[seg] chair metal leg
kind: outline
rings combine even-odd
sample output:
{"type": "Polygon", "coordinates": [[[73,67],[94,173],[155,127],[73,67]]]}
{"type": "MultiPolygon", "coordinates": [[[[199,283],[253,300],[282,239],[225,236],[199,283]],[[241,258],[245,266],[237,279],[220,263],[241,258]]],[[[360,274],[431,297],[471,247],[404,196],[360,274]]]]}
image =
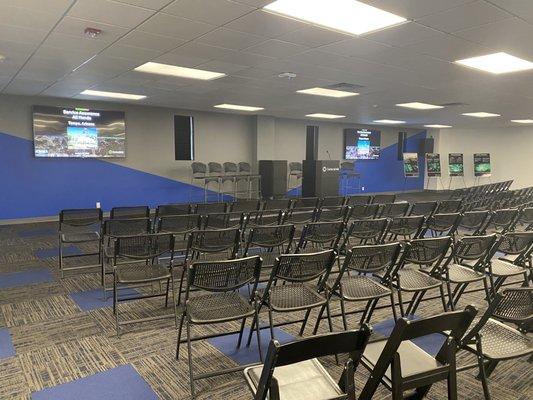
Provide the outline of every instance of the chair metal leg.
{"type": "MultiPolygon", "coordinates": [[[[258,346],[258,350],[261,363],[262,361],[263,363],[263,358],[261,342],[261,336],[259,322],[259,309],[257,305],[257,301],[254,304],[254,309],[255,313],[254,314],[254,318],[256,329],[256,335],[258,346]]],[[[250,333],[253,332],[253,327],[250,331],[250,333]]],[[[248,345],[249,347],[249,342],[248,345]]]]}
{"type": "Polygon", "coordinates": [[[307,310],[299,333],[299,336],[303,336],[303,334],[305,330],[306,325],[310,314],[312,310],[311,308],[307,310]]]}
{"type": "Polygon", "coordinates": [[[491,376],[491,375],[495,369],[499,362],[499,361],[492,360],[486,365],[485,369],[485,373],[487,378],[491,376]]]}
{"type": "Polygon", "coordinates": [[[274,332],[273,324],[273,320],[272,311],[270,307],[268,309],[269,323],[269,327],[270,331],[271,339],[275,339],[274,332]]]}
{"type": "Polygon", "coordinates": [[[319,328],[320,322],[321,324],[321,319],[323,315],[325,308],[326,310],[326,305],[323,305],[320,309],[318,315],[317,320],[314,327],[313,331],[313,335],[316,335],[319,328]]]}
{"type": "Polygon", "coordinates": [[[489,389],[486,375],[482,350],[481,340],[478,336],[478,340],[476,341],[476,345],[477,357],[479,369],[479,377],[482,383],[485,400],[491,400],[490,390],[489,389]]]}
{"type": "Polygon", "coordinates": [[[189,320],[187,318],[186,325],[187,344],[188,352],[188,362],[189,370],[190,384],[191,398],[195,398],[195,388],[193,371],[192,354],[191,332],[189,320]]]}
{"type": "Polygon", "coordinates": [[[449,307],[453,312],[455,309],[453,302],[453,298],[452,294],[451,285],[450,281],[447,278],[446,283],[448,295],[448,301],[449,307]]]}
{"type": "Polygon", "coordinates": [[[397,290],[399,302],[400,313],[401,317],[405,317],[405,313],[403,301],[402,294],[402,292],[399,286],[398,287],[398,292],[397,290]]]}
{"type": "Polygon", "coordinates": [[[177,361],[179,359],[179,355],[181,343],[181,339],[182,331],[183,326],[185,317],[186,315],[184,310],[180,318],[180,321],[178,327],[177,345],[176,348],[176,357],[177,361]]]}
{"type": "Polygon", "coordinates": [[[398,319],[395,304],[394,294],[393,289],[391,284],[389,288],[390,290],[390,297],[391,307],[393,315],[394,320],[397,321],[398,319]]]}
{"type": "Polygon", "coordinates": [[[166,287],[165,304],[165,308],[169,307],[168,306],[169,292],[170,283],[170,279],[171,278],[167,279],[166,287]]]}
{"type": "Polygon", "coordinates": [[[118,299],[118,289],[117,285],[116,276],[114,276],[113,293],[113,310],[115,317],[115,321],[117,336],[120,337],[120,325],[119,320],[118,299]]]}
{"type": "Polygon", "coordinates": [[[61,240],[59,242],[59,266],[61,278],[64,278],[63,263],[63,244],[61,240]]]}
{"type": "Polygon", "coordinates": [[[341,298],[340,302],[341,308],[341,313],[342,317],[343,327],[345,331],[348,330],[348,326],[346,314],[344,299],[341,293],[341,298]]]}
{"type": "Polygon", "coordinates": [[[246,321],[247,317],[243,318],[240,329],[237,344],[237,349],[240,348],[242,340],[242,338],[246,321]]]}

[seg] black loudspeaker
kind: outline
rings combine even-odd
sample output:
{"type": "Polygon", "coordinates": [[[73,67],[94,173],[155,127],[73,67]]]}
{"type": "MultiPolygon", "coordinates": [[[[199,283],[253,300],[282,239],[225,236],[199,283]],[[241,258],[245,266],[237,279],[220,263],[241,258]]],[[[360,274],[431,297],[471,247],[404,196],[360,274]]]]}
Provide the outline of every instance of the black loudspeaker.
{"type": "Polygon", "coordinates": [[[407,133],[405,132],[399,132],[398,134],[398,138],[397,151],[398,149],[397,158],[400,161],[404,160],[403,159],[403,154],[405,150],[406,145],[407,133]]]}
{"type": "Polygon", "coordinates": [[[194,160],[194,120],[192,116],[187,116],[175,115],[174,120],[175,153],[175,160],[194,160]]]}
{"type": "Polygon", "coordinates": [[[319,130],[319,126],[307,126],[306,133],[307,131],[306,142],[306,160],[318,160],[318,150],[319,130]]]}
{"type": "Polygon", "coordinates": [[[419,149],[419,154],[423,154],[432,153],[434,152],[434,138],[426,138],[420,140],[419,149]]]}
{"type": "Polygon", "coordinates": [[[259,173],[261,177],[261,193],[264,198],[273,198],[286,196],[287,186],[287,160],[259,160],[259,173]]]}

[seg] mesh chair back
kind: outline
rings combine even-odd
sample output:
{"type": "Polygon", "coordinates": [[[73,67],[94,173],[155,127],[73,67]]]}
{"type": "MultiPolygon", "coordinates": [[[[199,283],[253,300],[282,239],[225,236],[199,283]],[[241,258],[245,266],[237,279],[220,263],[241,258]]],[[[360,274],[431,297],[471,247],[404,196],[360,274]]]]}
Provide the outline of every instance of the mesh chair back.
{"type": "Polygon", "coordinates": [[[303,197],[301,198],[297,198],[293,200],[292,207],[293,209],[308,208],[318,208],[319,206],[319,200],[321,200],[317,197],[303,197]]]}
{"type": "Polygon", "coordinates": [[[371,331],[371,330],[366,324],[356,331],[348,331],[315,336],[303,339],[282,345],[276,340],[272,340],[269,345],[264,365],[261,371],[261,375],[257,383],[257,389],[254,400],[265,400],[273,397],[271,389],[275,368],[321,357],[335,354],[349,353],[349,358],[348,364],[353,366],[350,371],[345,372],[341,378],[342,386],[347,393],[351,396],[355,396],[354,390],[353,377],[355,369],[359,362],[360,358],[366,347],[371,331]]]}
{"type": "Polygon", "coordinates": [[[495,234],[490,235],[474,236],[466,236],[461,238],[454,246],[454,258],[461,263],[464,259],[470,261],[477,260],[484,261],[488,256],[497,238],[495,234]]]}
{"type": "Polygon", "coordinates": [[[232,203],[230,209],[233,212],[243,212],[258,211],[260,208],[261,204],[260,200],[239,200],[232,203]]]}
{"type": "Polygon", "coordinates": [[[293,209],[284,214],[283,223],[286,224],[295,224],[300,225],[312,222],[315,220],[318,211],[314,208],[301,208],[299,209],[293,209]]]}
{"type": "Polygon", "coordinates": [[[339,206],[341,207],[336,207],[322,208],[316,212],[316,222],[344,222],[348,219],[351,214],[351,208],[346,206],[339,206]]]}
{"type": "Polygon", "coordinates": [[[452,235],[454,234],[460,219],[460,213],[439,213],[431,216],[427,219],[426,227],[435,233],[439,234],[443,234],[452,235]]]}
{"type": "Polygon", "coordinates": [[[259,256],[254,256],[245,258],[221,261],[212,261],[194,262],[189,268],[187,294],[192,287],[212,292],[227,292],[236,290],[250,283],[254,284],[253,291],[255,291],[261,268],[261,260],[259,256]]]}
{"type": "Polygon", "coordinates": [[[204,215],[212,213],[225,213],[227,208],[227,203],[223,202],[220,202],[216,203],[198,203],[195,207],[195,213],[204,215]]]}
{"type": "Polygon", "coordinates": [[[433,201],[430,201],[426,202],[415,202],[412,206],[409,212],[409,215],[419,215],[427,217],[431,216],[435,211],[437,207],[437,202],[433,201]]]}
{"type": "Polygon", "coordinates": [[[533,231],[531,232],[513,232],[502,235],[496,247],[498,251],[503,253],[507,255],[523,255],[529,250],[533,243],[533,231]]]}
{"type": "Polygon", "coordinates": [[[249,212],[248,215],[246,227],[248,228],[256,226],[269,226],[278,225],[282,222],[284,214],[283,210],[264,210],[258,211],[249,212]]]}
{"type": "Polygon", "coordinates": [[[220,163],[216,162],[209,162],[208,164],[208,168],[209,174],[214,175],[221,175],[223,171],[222,166],[220,163]]]}
{"type": "Polygon", "coordinates": [[[439,213],[456,213],[461,211],[462,204],[462,200],[444,200],[439,202],[436,212],[439,213]]]}
{"type": "Polygon", "coordinates": [[[358,195],[356,196],[348,196],[347,198],[346,205],[350,206],[357,205],[363,205],[368,204],[372,201],[372,196],[368,195],[358,195]]]}
{"type": "Polygon", "coordinates": [[[139,218],[135,219],[116,219],[108,220],[104,222],[103,230],[103,234],[107,236],[130,236],[137,235],[146,234],[150,233],[151,229],[151,220],[148,218],[139,218]]]}
{"type": "Polygon", "coordinates": [[[370,204],[366,205],[355,205],[351,207],[350,218],[355,219],[364,219],[375,218],[377,215],[380,207],[379,204],[370,204]]]}
{"type": "Polygon", "coordinates": [[[226,253],[224,258],[229,259],[235,258],[238,251],[238,247],[240,242],[240,230],[231,228],[229,229],[207,230],[192,231],[189,236],[189,242],[186,256],[192,259],[196,259],[204,255],[216,253],[226,253]]]}
{"type": "Polygon", "coordinates": [[[286,254],[280,255],[276,262],[272,275],[279,279],[290,282],[309,282],[321,277],[326,278],[335,262],[336,255],[334,250],[327,250],[316,253],[296,254],[286,254]]]}
{"type": "Polygon", "coordinates": [[[316,222],[314,223],[310,223],[304,226],[296,252],[298,252],[309,244],[314,248],[329,248],[336,249],[345,226],[343,222],[316,222]]]}
{"type": "Polygon", "coordinates": [[[192,172],[193,176],[201,176],[206,175],[207,171],[207,167],[206,164],[199,162],[193,162],[191,165],[192,172]]]}
{"type": "Polygon", "coordinates": [[[348,253],[344,262],[344,268],[363,273],[374,273],[382,271],[387,271],[394,267],[401,250],[401,245],[397,242],[393,242],[395,243],[373,245],[357,246],[353,247],[348,253]]]}
{"type": "Polygon", "coordinates": [[[346,235],[343,245],[340,247],[343,249],[350,246],[352,239],[356,239],[360,243],[366,243],[369,241],[376,243],[380,243],[380,242],[388,224],[388,220],[384,218],[379,219],[353,220],[346,235]]]}
{"type": "Polygon", "coordinates": [[[61,230],[63,226],[80,227],[89,226],[93,225],[100,224],[103,218],[103,214],[101,209],[97,208],[93,209],[70,209],[62,210],[59,215],[59,230],[61,230]]]}
{"type": "Polygon", "coordinates": [[[188,214],[186,215],[178,215],[162,216],[158,218],[157,225],[157,231],[159,232],[172,233],[177,235],[189,233],[200,228],[201,216],[196,214],[188,214]]]}
{"type": "Polygon", "coordinates": [[[130,206],[126,207],[115,207],[111,209],[110,216],[111,219],[121,219],[144,218],[150,216],[150,210],[148,206],[130,206]]]}
{"type": "Polygon", "coordinates": [[[389,222],[387,233],[395,237],[400,236],[406,238],[413,239],[419,236],[426,218],[422,216],[409,216],[407,217],[400,217],[394,218],[389,222]]]}
{"type": "Polygon", "coordinates": [[[519,325],[533,322],[533,287],[522,287],[518,288],[508,288],[503,291],[501,300],[493,311],[493,317],[501,320],[519,325]]]}
{"type": "Polygon", "coordinates": [[[264,204],[263,206],[263,210],[288,210],[291,206],[291,200],[286,198],[284,199],[267,199],[264,204]]]}
{"type": "Polygon", "coordinates": [[[422,267],[435,269],[439,267],[442,261],[445,257],[452,243],[452,238],[448,236],[443,237],[419,239],[412,239],[407,245],[403,255],[402,260],[404,265],[408,263],[416,264],[422,267]]]}
{"type": "Polygon", "coordinates": [[[346,198],[343,196],[327,196],[321,199],[321,207],[335,207],[342,206],[345,204],[346,198]]]}
{"type": "Polygon", "coordinates": [[[372,199],[372,203],[377,204],[381,204],[394,203],[396,200],[396,195],[394,194],[375,194],[372,199]]]}
{"type": "Polygon", "coordinates": [[[499,232],[504,233],[511,228],[515,221],[519,213],[518,209],[500,209],[493,212],[489,218],[488,222],[484,228],[484,231],[490,230],[494,230],[499,232]]]}
{"type": "Polygon", "coordinates": [[[483,226],[486,219],[489,214],[489,211],[469,211],[463,213],[460,219],[459,223],[459,227],[472,232],[475,233],[480,230],[483,226]]]}
{"type": "Polygon", "coordinates": [[[161,216],[178,215],[182,215],[191,213],[191,204],[167,204],[165,205],[160,205],[157,207],[155,217],[157,218],[161,216]]]}
{"type": "Polygon", "coordinates": [[[252,247],[259,247],[271,249],[275,248],[284,247],[289,250],[293,239],[295,229],[293,225],[278,225],[276,226],[255,227],[251,229],[246,243],[245,254],[248,254],[249,248],[252,247]]]}
{"type": "Polygon", "coordinates": [[[533,229],[533,207],[527,207],[522,209],[518,217],[517,222],[517,223],[521,225],[527,230],[533,229]]]}
{"type": "Polygon", "coordinates": [[[224,162],[223,165],[224,173],[227,174],[232,175],[230,174],[235,174],[238,172],[238,168],[236,163],[232,162],[224,162]]]}
{"type": "Polygon", "coordinates": [[[400,203],[391,203],[383,204],[379,213],[380,217],[392,218],[401,217],[405,216],[409,210],[410,204],[406,202],[400,203]]]}
{"type": "Polygon", "coordinates": [[[170,254],[170,258],[172,261],[174,250],[174,234],[146,234],[148,235],[120,236],[115,238],[115,262],[117,258],[128,258],[138,260],[152,260],[164,254],[170,254]]]}
{"type": "Polygon", "coordinates": [[[245,162],[239,162],[238,165],[238,172],[244,174],[251,174],[251,166],[249,163],[245,162]]]}
{"type": "Polygon", "coordinates": [[[203,229],[216,229],[233,228],[242,229],[245,224],[245,214],[240,212],[229,212],[225,213],[214,213],[205,215],[204,221],[204,225],[203,229]]]}

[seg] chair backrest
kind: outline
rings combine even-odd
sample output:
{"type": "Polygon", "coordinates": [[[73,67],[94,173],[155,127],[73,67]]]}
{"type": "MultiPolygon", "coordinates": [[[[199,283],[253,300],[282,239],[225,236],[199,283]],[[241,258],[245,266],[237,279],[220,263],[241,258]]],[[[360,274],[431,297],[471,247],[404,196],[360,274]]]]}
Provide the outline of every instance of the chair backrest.
{"type": "Polygon", "coordinates": [[[231,202],[230,210],[233,212],[245,212],[256,211],[260,209],[261,204],[260,200],[238,200],[232,203],[231,202]]]}
{"type": "Polygon", "coordinates": [[[503,291],[501,300],[497,305],[493,312],[493,317],[506,322],[510,322],[520,326],[525,323],[533,323],[533,287],[518,287],[516,288],[508,288],[503,291]]]}
{"type": "Polygon", "coordinates": [[[399,217],[393,218],[390,222],[388,226],[387,233],[392,235],[394,239],[398,236],[409,239],[414,239],[418,237],[422,231],[423,225],[425,221],[425,217],[421,216],[406,216],[404,217],[399,217]]]}
{"type": "Polygon", "coordinates": [[[210,254],[221,253],[220,259],[231,259],[235,258],[238,252],[239,248],[241,232],[239,229],[230,228],[228,229],[204,230],[197,230],[190,233],[186,257],[188,259],[197,259],[210,254]]]}
{"type": "Polygon", "coordinates": [[[414,239],[407,243],[399,265],[400,268],[408,264],[415,264],[421,267],[431,269],[432,272],[438,269],[446,256],[453,241],[450,236],[442,236],[444,237],[418,239],[414,239]]]}
{"type": "Polygon", "coordinates": [[[288,167],[289,165],[289,173],[297,172],[301,172],[302,170],[302,163],[300,162],[289,162],[288,167]]]}
{"type": "Polygon", "coordinates": [[[440,234],[453,235],[457,228],[460,218],[460,213],[437,213],[429,216],[426,223],[426,227],[431,230],[435,233],[440,234]]]}
{"type": "Polygon", "coordinates": [[[191,213],[191,205],[187,203],[188,204],[170,204],[160,205],[156,208],[156,212],[155,217],[157,218],[161,216],[178,215],[182,215],[191,213]]]}
{"type": "Polygon", "coordinates": [[[364,205],[355,205],[351,206],[350,219],[362,219],[375,218],[379,212],[380,204],[368,204],[364,205]]]}
{"type": "Polygon", "coordinates": [[[436,212],[439,213],[453,213],[460,212],[462,207],[462,201],[460,200],[443,200],[438,203],[438,206],[436,212]]]}
{"type": "Polygon", "coordinates": [[[271,278],[268,283],[264,293],[268,293],[274,279],[280,279],[289,282],[309,282],[318,279],[318,284],[323,284],[328,276],[331,269],[335,262],[336,254],[335,250],[327,250],[314,253],[294,254],[283,254],[278,257],[272,272],[271,278]]]}
{"type": "Polygon", "coordinates": [[[170,263],[172,262],[174,253],[174,235],[165,233],[157,233],[155,234],[149,234],[129,236],[119,236],[114,238],[114,259],[115,265],[118,258],[122,259],[127,258],[134,260],[144,260],[151,261],[164,254],[170,254],[170,263]]]}
{"type": "Polygon", "coordinates": [[[372,196],[370,195],[357,195],[353,196],[348,196],[347,198],[346,205],[351,206],[355,205],[368,204],[372,201],[372,196]]]}
{"type": "Polygon", "coordinates": [[[483,230],[484,231],[490,230],[494,230],[500,233],[504,233],[508,231],[513,225],[519,213],[518,209],[499,209],[492,212],[483,230]]]}
{"type": "Polygon", "coordinates": [[[417,202],[413,203],[409,212],[409,215],[421,215],[427,217],[431,216],[435,211],[438,203],[435,201],[425,201],[423,202],[417,202]]]}
{"type": "Polygon", "coordinates": [[[379,214],[380,217],[393,218],[406,216],[407,213],[410,207],[410,204],[406,202],[402,202],[400,203],[392,203],[382,204],[379,214]]]}
{"type": "Polygon", "coordinates": [[[229,175],[234,174],[238,172],[238,168],[236,163],[232,162],[225,162],[224,161],[223,166],[224,173],[229,175]]]}
{"type": "Polygon", "coordinates": [[[257,256],[243,258],[230,260],[216,261],[198,261],[191,264],[188,270],[188,283],[186,291],[186,300],[189,297],[190,289],[195,288],[210,292],[228,292],[236,290],[248,284],[253,284],[252,289],[252,293],[256,290],[261,268],[261,258],[257,256]]]}
{"type": "Polygon", "coordinates": [[[208,164],[208,168],[209,174],[215,175],[219,175],[222,174],[223,171],[222,166],[220,163],[216,162],[209,162],[208,164]]]}
{"type": "Polygon", "coordinates": [[[338,221],[340,222],[318,222],[306,224],[303,229],[296,251],[298,253],[310,243],[312,248],[320,248],[337,249],[343,231],[345,226],[344,222],[338,221]]]}
{"type": "Polygon", "coordinates": [[[533,207],[526,207],[522,209],[518,218],[518,222],[527,226],[533,224],[533,207]]]}
{"type": "Polygon", "coordinates": [[[276,249],[281,249],[282,252],[289,252],[293,239],[295,229],[294,225],[279,225],[275,226],[254,227],[250,230],[246,242],[244,254],[248,255],[248,253],[252,247],[256,248],[258,247],[271,250],[276,249]]]}
{"type": "Polygon", "coordinates": [[[193,176],[201,176],[206,174],[207,172],[207,168],[206,164],[199,162],[192,162],[191,167],[193,176]]]}
{"type": "Polygon", "coordinates": [[[263,207],[264,210],[286,210],[290,209],[291,205],[291,199],[285,198],[281,198],[283,199],[269,199],[265,200],[263,207]]]}
{"type": "Polygon", "coordinates": [[[259,211],[254,211],[247,213],[246,227],[249,228],[256,226],[269,226],[278,225],[282,223],[284,212],[283,210],[261,210],[259,211]]]}
{"type": "Polygon", "coordinates": [[[497,243],[494,247],[494,252],[498,251],[507,255],[518,255],[514,262],[518,264],[524,261],[523,257],[530,249],[533,244],[533,231],[529,231],[527,232],[514,232],[506,233],[500,237],[497,243]]]}
{"type": "Polygon", "coordinates": [[[226,212],[228,206],[227,203],[223,202],[216,202],[214,203],[199,203],[194,206],[194,213],[204,215],[212,213],[222,213],[226,212]]]}
{"type": "Polygon", "coordinates": [[[484,225],[485,220],[489,214],[489,212],[485,210],[480,211],[468,211],[463,213],[460,219],[458,227],[470,231],[473,233],[477,233],[484,225]]]}
{"type": "Polygon", "coordinates": [[[316,218],[318,212],[316,208],[309,208],[292,209],[284,214],[283,223],[286,224],[295,224],[300,225],[312,222],[314,222],[316,218]]]}
{"type": "Polygon", "coordinates": [[[293,364],[307,360],[330,355],[348,353],[349,357],[347,364],[352,366],[345,369],[339,382],[339,386],[343,387],[346,392],[354,390],[353,377],[356,368],[369,340],[371,330],[365,323],[359,330],[353,331],[346,331],[314,336],[302,339],[282,345],[276,340],[272,340],[269,345],[264,364],[258,381],[256,394],[253,400],[266,400],[270,391],[270,399],[277,397],[271,391],[272,384],[275,368],[293,364]],[[345,382],[350,382],[353,384],[345,384],[345,382]]]}
{"type": "Polygon", "coordinates": [[[233,228],[237,228],[242,230],[245,225],[246,214],[239,212],[228,212],[224,213],[212,213],[204,215],[204,220],[203,229],[216,229],[233,228]]]}
{"type": "Polygon", "coordinates": [[[387,271],[387,272],[393,268],[397,261],[401,251],[401,246],[399,242],[392,242],[394,243],[371,245],[361,245],[352,247],[347,254],[343,265],[341,274],[344,274],[347,270],[351,270],[363,273],[373,273],[381,271],[387,271]]]}
{"type": "Polygon", "coordinates": [[[381,204],[394,203],[396,199],[396,195],[394,194],[375,194],[372,199],[372,203],[377,204],[381,204]]]}
{"type": "Polygon", "coordinates": [[[323,208],[317,210],[316,217],[316,222],[344,222],[348,219],[351,214],[351,208],[347,206],[337,206],[333,207],[323,208]]]}
{"type": "Polygon", "coordinates": [[[317,197],[302,197],[300,198],[296,198],[293,200],[292,207],[293,209],[308,208],[318,208],[320,199],[317,197]]]}
{"type": "Polygon", "coordinates": [[[380,219],[353,220],[345,236],[344,242],[341,246],[341,250],[349,247],[352,242],[351,238],[359,241],[359,244],[365,244],[369,241],[376,243],[380,243],[388,225],[388,221],[385,217],[380,219]]]}
{"type": "Polygon", "coordinates": [[[111,219],[124,219],[141,218],[150,217],[150,210],[148,206],[127,206],[125,207],[115,207],[111,209],[110,216],[111,219]]]}
{"type": "Polygon", "coordinates": [[[162,216],[157,219],[156,226],[156,231],[159,232],[172,233],[177,235],[182,234],[184,235],[200,228],[201,224],[201,216],[197,214],[186,214],[184,215],[176,215],[162,216]]]}
{"type": "Polygon", "coordinates": [[[117,219],[105,220],[103,227],[103,234],[106,236],[130,236],[134,235],[147,234],[151,232],[151,222],[150,218],[137,218],[133,219],[117,219]]]}
{"type": "MultiPolygon", "coordinates": [[[[457,349],[456,344],[461,340],[478,311],[472,306],[467,306],[466,310],[449,312],[430,317],[417,320],[408,320],[404,318],[397,320],[396,324],[379,357],[373,369],[372,374],[366,383],[360,395],[360,398],[368,399],[372,398],[380,382],[388,369],[392,365],[394,361],[398,362],[400,357],[398,350],[402,342],[414,339],[436,333],[441,333],[445,331],[450,331],[449,338],[442,346],[435,358],[440,364],[435,363],[434,379],[439,380],[444,378],[437,375],[442,375],[447,376],[450,363],[454,364],[454,360],[448,359],[451,357],[455,358],[455,353],[457,349]]],[[[410,376],[403,379],[413,379],[411,380],[426,378],[426,384],[434,382],[430,377],[432,371],[428,371],[419,376],[410,376]]],[[[454,368],[455,364],[450,366],[454,368]]]]}
{"type": "Polygon", "coordinates": [[[342,206],[345,204],[346,198],[343,196],[326,196],[321,199],[321,207],[327,207],[342,206]]]}
{"type": "Polygon", "coordinates": [[[59,230],[61,231],[64,226],[75,227],[88,227],[94,225],[100,225],[103,218],[103,214],[101,208],[96,208],[92,209],[66,209],[61,211],[59,215],[59,230]]]}
{"type": "Polygon", "coordinates": [[[239,162],[238,165],[238,172],[241,173],[246,174],[250,174],[251,172],[251,165],[247,162],[239,162]]]}
{"type": "MultiPolygon", "coordinates": [[[[476,268],[483,263],[486,262],[491,253],[491,251],[497,238],[495,234],[490,235],[470,236],[464,236],[454,244],[454,252],[453,257],[456,262],[462,263],[465,261],[477,261],[473,268],[476,268]]],[[[469,262],[464,264],[469,265],[469,262]]]]}

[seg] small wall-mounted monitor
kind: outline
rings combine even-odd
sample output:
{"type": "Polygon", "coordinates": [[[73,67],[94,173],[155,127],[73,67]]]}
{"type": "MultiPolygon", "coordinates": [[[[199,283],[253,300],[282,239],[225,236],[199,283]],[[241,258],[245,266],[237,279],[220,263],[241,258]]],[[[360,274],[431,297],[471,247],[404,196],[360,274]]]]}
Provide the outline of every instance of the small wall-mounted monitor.
{"type": "Polygon", "coordinates": [[[33,106],[33,117],[34,151],[35,157],[97,158],[124,158],[126,154],[125,147],[126,140],[125,113],[120,111],[95,110],[86,108],[72,107],[33,106]]]}
{"type": "Polygon", "coordinates": [[[381,143],[381,132],[377,130],[357,129],[344,129],[344,159],[351,160],[378,159],[380,155],[381,143]]]}

